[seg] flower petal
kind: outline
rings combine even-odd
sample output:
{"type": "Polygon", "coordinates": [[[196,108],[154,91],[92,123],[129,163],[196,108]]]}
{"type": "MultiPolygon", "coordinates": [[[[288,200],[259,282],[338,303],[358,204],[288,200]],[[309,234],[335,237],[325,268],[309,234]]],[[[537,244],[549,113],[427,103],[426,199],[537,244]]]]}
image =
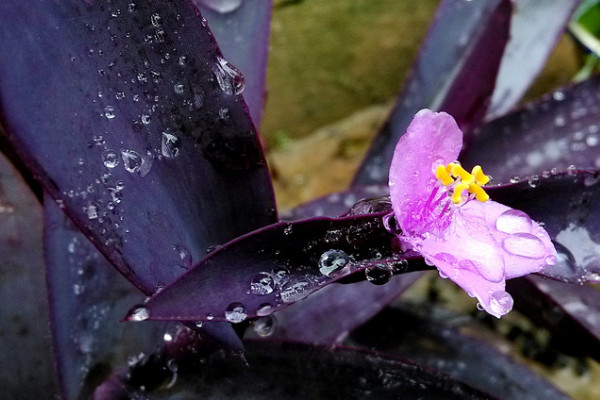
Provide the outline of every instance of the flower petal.
{"type": "MultiPolygon", "coordinates": [[[[428,235],[422,242],[420,251],[423,255],[437,266],[437,260],[442,259],[446,261],[454,260],[453,270],[468,270],[478,274],[484,279],[494,282],[501,282],[505,276],[505,264],[504,251],[492,233],[486,217],[486,212],[501,207],[503,211],[506,206],[490,201],[483,203],[476,201],[470,201],[464,205],[457,208],[447,228],[439,235],[428,235]]],[[[452,277],[452,273],[447,275],[452,277]]]]}
{"type": "Polygon", "coordinates": [[[389,180],[390,194],[396,215],[400,224],[404,215],[411,213],[418,202],[427,199],[436,180],[433,171],[433,167],[455,161],[457,159],[462,146],[463,134],[452,117],[443,111],[438,113],[425,109],[418,112],[409,126],[406,133],[400,138],[396,147],[390,169],[390,176],[389,180]]]}

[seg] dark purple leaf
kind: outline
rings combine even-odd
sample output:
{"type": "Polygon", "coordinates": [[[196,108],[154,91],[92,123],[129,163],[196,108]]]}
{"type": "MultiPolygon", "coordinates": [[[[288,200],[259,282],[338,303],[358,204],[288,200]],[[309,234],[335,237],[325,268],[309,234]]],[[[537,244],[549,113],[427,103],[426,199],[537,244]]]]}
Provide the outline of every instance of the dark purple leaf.
{"type": "Polygon", "coordinates": [[[476,135],[473,143],[460,158],[467,165],[482,164],[485,171],[493,176],[497,182],[507,182],[513,176],[523,177],[543,174],[543,170],[566,170],[571,164],[581,169],[600,168],[600,77],[597,76],[576,85],[558,90],[543,97],[539,102],[529,104],[521,110],[490,122],[482,126],[476,135]]]}
{"type": "Polygon", "coordinates": [[[354,186],[387,182],[389,169],[395,144],[403,134],[417,111],[423,108],[446,111],[452,115],[463,129],[476,126],[484,116],[494,88],[494,84],[508,35],[512,8],[509,0],[480,1],[446,0],[441,3],[417,61],[407,81],[390,118],[377,136],[354,180],[354,186]]]}
{"type": "Polygon", "coordinates": [[[600,292],[595,288],[585,285],[566,284],[541,277],[531,276],[506,282],[509,289],[515,299],[515,306],[523,313],[527,315],[538,324],[551,330],[554,340],[568,350],[580,356],[590,356],[600,361],[600,292]]]}
{"type": "Polygon", "coordinates": [[[353,330],[371,318],[399,296],[418,279],[422,276],[422,273],[416,272],[395,277],[383,286],[374,285],[367,281],[349,285],[332,284],[315,293],[306,299],[278,312],[276,316],[276,328],[270,338],[330,346],[340,342],[353,330]]]}
{"type": "MultiPolygon", "coordinates": [[[[368,268],[373,275],[381,271],[389,279],[393,273],[402,273],[425,268],[419,257],[412,253],[393,254],[395,236],[384,229],[382,219],[384,213],[338,219],[318,218],[291,223],[278,223],[243,236],[221,247],[175,282],[159,292],[147,302],[142,310],[152,320],[206,320],[239,322],[245,319],[268,314],[290,305],[326,285],[368,268]],[[415,258],[416,262],[409,264],[406,260],[415,258]]],[[[136,310],[132,310],[128,318],[136,320],[136,310]]]]}
{"type": "Polygon", "coordinates": [[[389,190],[387,185],[379,185],[357,186],[346,191],[333,193],[304,204],[293,209],[286,214],[282,214],[281,218],[285,220],[296,220],[321,216],[336,217],[349,213],[355,215],[366,214],[388,210],[391,211],[391,204],[389,200],[389,190]],[[388,194],[388,198],[380,198],[388,194]]]}
{"type": "Polygon", "coordinates": [[[487,117],[503,115],[516,105],[535,78],[540,73],[557,42],[563,34],[572,14],[577,6],[581,3],[581,0],[553,0],[541,2],[533,0],[513,0],[515,11],[512,18],[510,32],[510,38],[504,53],[487,117]]]}
{"type": "Polygon", "coordinates": [[[59,392],[54,364],[50,338],[48,308],[46,300],[46,284],[44,278],[42,236],[42,209],[34,196],[4,156],[0,154],[0,305],[0,386],[2,390],[2,397],[8,399],[27,399],[48,398],[59,392]]]}
{"type": "MultiPolygon", "coordinates": [[[[303,345],[273,342],[250,342],[244,359],[222,352],[216,353],[203,362],[177,363],[177,378],[174,383],[151,390],[141,390],[130,382],[113,380],[103,387],[103,393],[115,393],[124,394],[123,387],[129,390],[126,399],[141,396],[148,400],[167,399],[188,399],[201,397],[209,399],[320,399],[409,399],[418,398],[437,399],[490,399],[489,395],[477,391],[464,384],[416,365],[377,354],[349,349],[327,350],[323,348],[303,345]]],[[[97,397],[97,400],[119,399],[119,397],[97,397]]]]}
{"type": "Polygon", "coordinates": [[[0,110],[10,137],[28,164],[40,178],[47,192],[60,203],[75,223],[123,274],[148,295],[172,281],[206,253],[206,249],[273,222],[276,216],[270,180],[258,139],[240,93],[243,87],[238,73],[222,57],[212,36],[191,0],[151,1],[142,5],[123,0],[115,0],[110,3],[49,1],[23,2],[12,0],[0,3],[0,110]]]}
{"type": "Polygon", "coordinates": [[[137,357],[142,351],[154,351],[155,344],[161,342],[168,327],[164,323],[144,324],[121,324],[119,320],[131,305],[141,303],[145,296],[113,268],[83,234],[79,231],[50,198],[46,198],[44,209],[45,235],[45,253],[54,342],[63,395],[64,399],[88,398],[97,383],[101,381],[117,366],[126,364],[129,357],[137,357]]]}
{"type": "Polygon", "coordinates": [[[243,95],[253,121],[256,127],[260,126],[265,97],[265,87],[269,41],[272,0],[194,0],[204,16],[208,21],[209,26],[215,37],[224,56],[241,71],[245,79],[246,86],[243,95]]]}
{"type": "Polygon", "coordinates": [[[214,41],[192,3],[182,0],[169,2],[153,1],[143,7],[120,0],[109,5],[39,1],[35,4],[10,1],[1,4],[0,36],[3,40],[0,62],[2,109],[10,134],[39,175],[50,194],[61,202],[75,221],[125,274],[148,293],[173,280],[195,260],[202,259],[207,247],[223,243],[243,233],[272,222],[274,217],[272,193],[260,146],[241,97],[235,94],[240,88],[231,67],[222,61],[214,41]],[[58,100],[50,94],[67,93],[58,100]]]}
{"type": "Polygon", "coordinates": [[[600,282],[600,234],[598,222],[600,218],[600,174],[596,171],[573,171],[569,173],[563,173],[541,178],[534,181],[526,181],[515,184],[489,188],[488,193],[496,201],[526,212],[533,219],[542,223],[550,235],[558,252],[558,259],[556,264],[545,268],[541,274],[558,280],[581,283],[588,281],[596,283],[600,282]]]}
{"type": "Polygon", "coordinates": [[[386,352],[402,358],[412,360],[426,367],[438,370],[475,388],[507,400],[536,399],[567,399],[569,398],[530,369],[506,356],[491,346],[473,337],[461,333],[456,325],[457,315],[443,315],[437,310],[420,305],[419,308],[405,307],[387,309],[351,334],[350,342],[364,347],[386,352]]]}

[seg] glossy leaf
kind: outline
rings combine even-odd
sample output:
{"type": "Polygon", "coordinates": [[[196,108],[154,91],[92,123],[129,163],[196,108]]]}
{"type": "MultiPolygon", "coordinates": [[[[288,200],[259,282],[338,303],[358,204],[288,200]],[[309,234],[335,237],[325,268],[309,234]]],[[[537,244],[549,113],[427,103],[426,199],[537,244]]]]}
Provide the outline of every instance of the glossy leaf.
{"type": "Polygon", "coordinates": [[[114,269],[88,240],[71,222],[51,199],[47,198],[44,205],[45,253],[55,351],[64,399],[89,398],[90,390],[116,367],[127,364],[129,357],[134,358],[145,351],[154,351],[155,344],[161,342],[168,327],[164,323],[142,324],[125,324],[118,321],[132,304],[141,303],[145,296],[114,269]]]}
{"type": "Polygon", "coordinates": [[[151,1],[143,6],[129,1],[87,2],[38,1],[25,3],[12,0],[0,3],[0,88],[1,110],[8,133],[27,163],[40,178],[46,191],[64,207],[71,218],[121,272],[148,295],[172,281],[206,253],[206,249],[274,221],[276,217],[270,180],[258,139],[240,93],[243,87],[239,74],[222,57],[203,19],[190,0],[151,1]]]}
{"type": "MultiPolygon", "coordinates": [[[[429,268],[420,263],[408,264],[404,258],[420,258],[413,254],[393,254],[394,236],[384,229],[381,214],[336,219],[318,218],[289,223],[283,222],[269,226],[241,237],[221,247],[179,279],[152,297],[144,306],[150,320],[206,320],[240,322],[245,319],[268,314],[288,306],[304,298],[321,287],[369,267],[385,269],[389,279],[394,272],[401,273],[429,268]]],[[[132,310],[128,319],[135,319],[136,310],[132,310]]]]}
{"type": "Polygon", "coordinates": [[[354,186],[387,182],[389,169],[395,144],[405,131],[416,112],[424,108],[446,111],[454,117],[463,130],[477,125],[484,116],[494,88],[494,84],[502,56],[508,37],[512,9],[510,1],[504,0],[482,1],[446,0],[440,5],[419,56],[407,81],[390,118],[378,134],[354,180],[354,186]]]}
{"type": "Polygon", "coordinates": [[[586,281],[600,282],[600,234],[597,222],[600,218],[600,176],[597,171],[574,171],[570,173],[563,173],[515,184],[490,188],[488,192],[495,201],[526,212],[532,219],[542,223],[555,244],[558,254],[558,259],[555,265],[545,267],[541,274],[561,281],[582,283],[586,281]]]}
{"type": "Polygon", "coordinates": [[[322,216],[331,217],[336,217],[347,214],[357,215],[385,211],[391,211],[391,202],[389,201],[389,190],[387,185],[377,185],[357,186],[342,192],[336,192],[322,197],[301,205],[282,215],[281,219],[290,221],[322,216]],[[381,198],[386,195],[388,198],[381,198]]]}
{"type": "MultiPolygon", "coordinates": [[[[177,378],[173,384],[150,390],[140,390],[127,382],[112,381],[104,390],[129,396],[124,398],[135,398],[140,395],[149,400],[183,398],[197,398],[199,392],[203,398],[252,399],[391,399],[405,398],[490,399],[489,395],[477,391],[463,384],[414,364],[376,354],[349,349],[327,350],[323,348],[303,345],[272,342],[250,342],[244,360],[224,353],[216,353],[201,363],[177,363],[177,378]]],[[[115,397],[100,397],[101,400],[115,399],[115,397]]]]}
{"type": "Polygon", "coordinates": [[[571,164],[580,169],[600,168],[600,77],[594,77],[579,84],[560,89],[543,97],[539,102],[529,104],[523,109],[483,125],[476,135],[472,146],[465,150],[460,160],[467,165],[481,164],[487,173],[491,174],[497,182],[508,182],[511,177],[542,176],[544,170],[566,170],[571,164]]]}
{"type": "Polygon", "coordinates": [[[301,302],[296,303],[276,314],[276,327],[270,337],[275,339],[331,346],[344,340],[348,334],[378,313],[390,303],[396,299],[407,289],[421,277],[422,273],[415,272],[396,276],[383,286],[375,285],[367,281],[346,285],[332,284],[315,293],[301,302]]]}
{"type": "Polygon", "coordinates": [[[600,293],[597,289],[587,285],[567,284],[540,277],[532,276],[507,282],[508,289],[514,296],[517,309],[532,319],[537,325],[547,327],[553,334],[553,339],[566,350],[580,356],[590,356],[600,361],[600,322],[598,318],[599,313],[600,293]]]}
{"type": "Polygon", "coordinates": [[[272,7],[272,0],[246,0],[242,1],[202,0],[193,0],[208,21],[209,26],[217,41],[221,50],[226,58],[241,71],[245,79],[245,89],[243,95],[253,121],[256,127],[260,126],[265,98],[265,86],[269,43],[270,23],[272,7]]]}
{"type": "Polygon", "coordinates": [[[530,85],[541,71],[556,44],[563,34],[571,16],[582,0],[550,0],[541,2],[533,0],[514,0],[515,11],[512,18],[510,32],[510,38],[503,56],[488,114],[488,118],[505,114],[516,105],[530,85]]]}
{"type": "Polygon", "coordinates": [[[51,397],[58,392],[58,387],[54,364],[50,337],[48,307],[46,300],[46,285],[44,277],[44,266],[42,240],[42,209],[34,196],[4,156],[0,155],[0,305],[0,384],[3,398],[12,399],[31,399],[51,397]]]}
{"type": "Polygon", "coordinates": [[[568,397],[527,367],[513,360],[490,345],[468,335],[461,333],[456,325],[457,315],[446,315],[435,309],[421,306],[417,309],[412,307],[403,306],[387,309],[351,334],[350,343],[382,351],[403,358],[412,360],[428,368],[435,369],[484,392],[492,393],[499,398],[508,400],[533,399],[568,399],[568,397]]]}

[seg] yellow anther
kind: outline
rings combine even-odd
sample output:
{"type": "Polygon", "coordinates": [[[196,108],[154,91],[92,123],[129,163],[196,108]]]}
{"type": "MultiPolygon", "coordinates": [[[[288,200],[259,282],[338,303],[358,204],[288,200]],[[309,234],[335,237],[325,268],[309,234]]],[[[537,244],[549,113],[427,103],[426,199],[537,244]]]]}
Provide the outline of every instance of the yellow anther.
{"type": "Polygon", "coordinates": [[[475,181],[475,177],[468,172],[458,164],[454,164],[451,169],[451,174],[454,176],[461,178],[461,182],[469,184],[475,181]]]}
{"type": "Polygon", "coordinates": [[[447,171],[445,166],[441,165],[439,165],[436,170],[435,175],[436,178],[440,180],[444,186],[447,186],[453,183],[454,181],[447,171]]]}
{"type": "Polygon", "coordinates": [[[468,190],[469,188],[469,184],[465,183],[459,183],[454,187],[454,191],[452,196],[451,201],[456,204],[460,203],[463,201],[462,194],[464,190],[468,190]]]}
{"type": "Polygon", "coordinates": [[[485,192],[486,191],[482,188],[477,184],[471,183],[468,188],[469,192],[475,194],[475,196],[478,201],[485,202],[489,199],[489,195],[485,192]]]}
{"type": "Polygon", "coordinates": [[[481,166],[477,165],[472,169],[472,174],[475,178],[475,182],[479,185],[484,185],[488,183],[490,179],[488,176],[483,173],[481,166]]]}

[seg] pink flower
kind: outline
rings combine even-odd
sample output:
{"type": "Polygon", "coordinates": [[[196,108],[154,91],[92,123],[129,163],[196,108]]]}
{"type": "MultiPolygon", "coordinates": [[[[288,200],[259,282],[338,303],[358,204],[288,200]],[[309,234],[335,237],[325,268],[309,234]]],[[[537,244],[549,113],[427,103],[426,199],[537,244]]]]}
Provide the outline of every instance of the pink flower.
{"type": "Polygon", "coordinates": [[[505,280],[541,271],[545,266],[556,263],[556,251],[547,232],[523,212],[490,200],[484,188],[489,179],[478,165],[469,173],[456,162],[462,146],[463,134],[452,117],[446,113],[421,110],[415,116],[406,133],[399,141],[396,147],[390,170],[389,187],[394,213],[401,232],[398,236],[404,250],[412,249],[420,253],[428,263],[437,267],[441,276],[449,278],[461,287],[472,297],[476,297],[487,312],[499,318],[512,309],[513,299],[505,290],[505,280]]]}

